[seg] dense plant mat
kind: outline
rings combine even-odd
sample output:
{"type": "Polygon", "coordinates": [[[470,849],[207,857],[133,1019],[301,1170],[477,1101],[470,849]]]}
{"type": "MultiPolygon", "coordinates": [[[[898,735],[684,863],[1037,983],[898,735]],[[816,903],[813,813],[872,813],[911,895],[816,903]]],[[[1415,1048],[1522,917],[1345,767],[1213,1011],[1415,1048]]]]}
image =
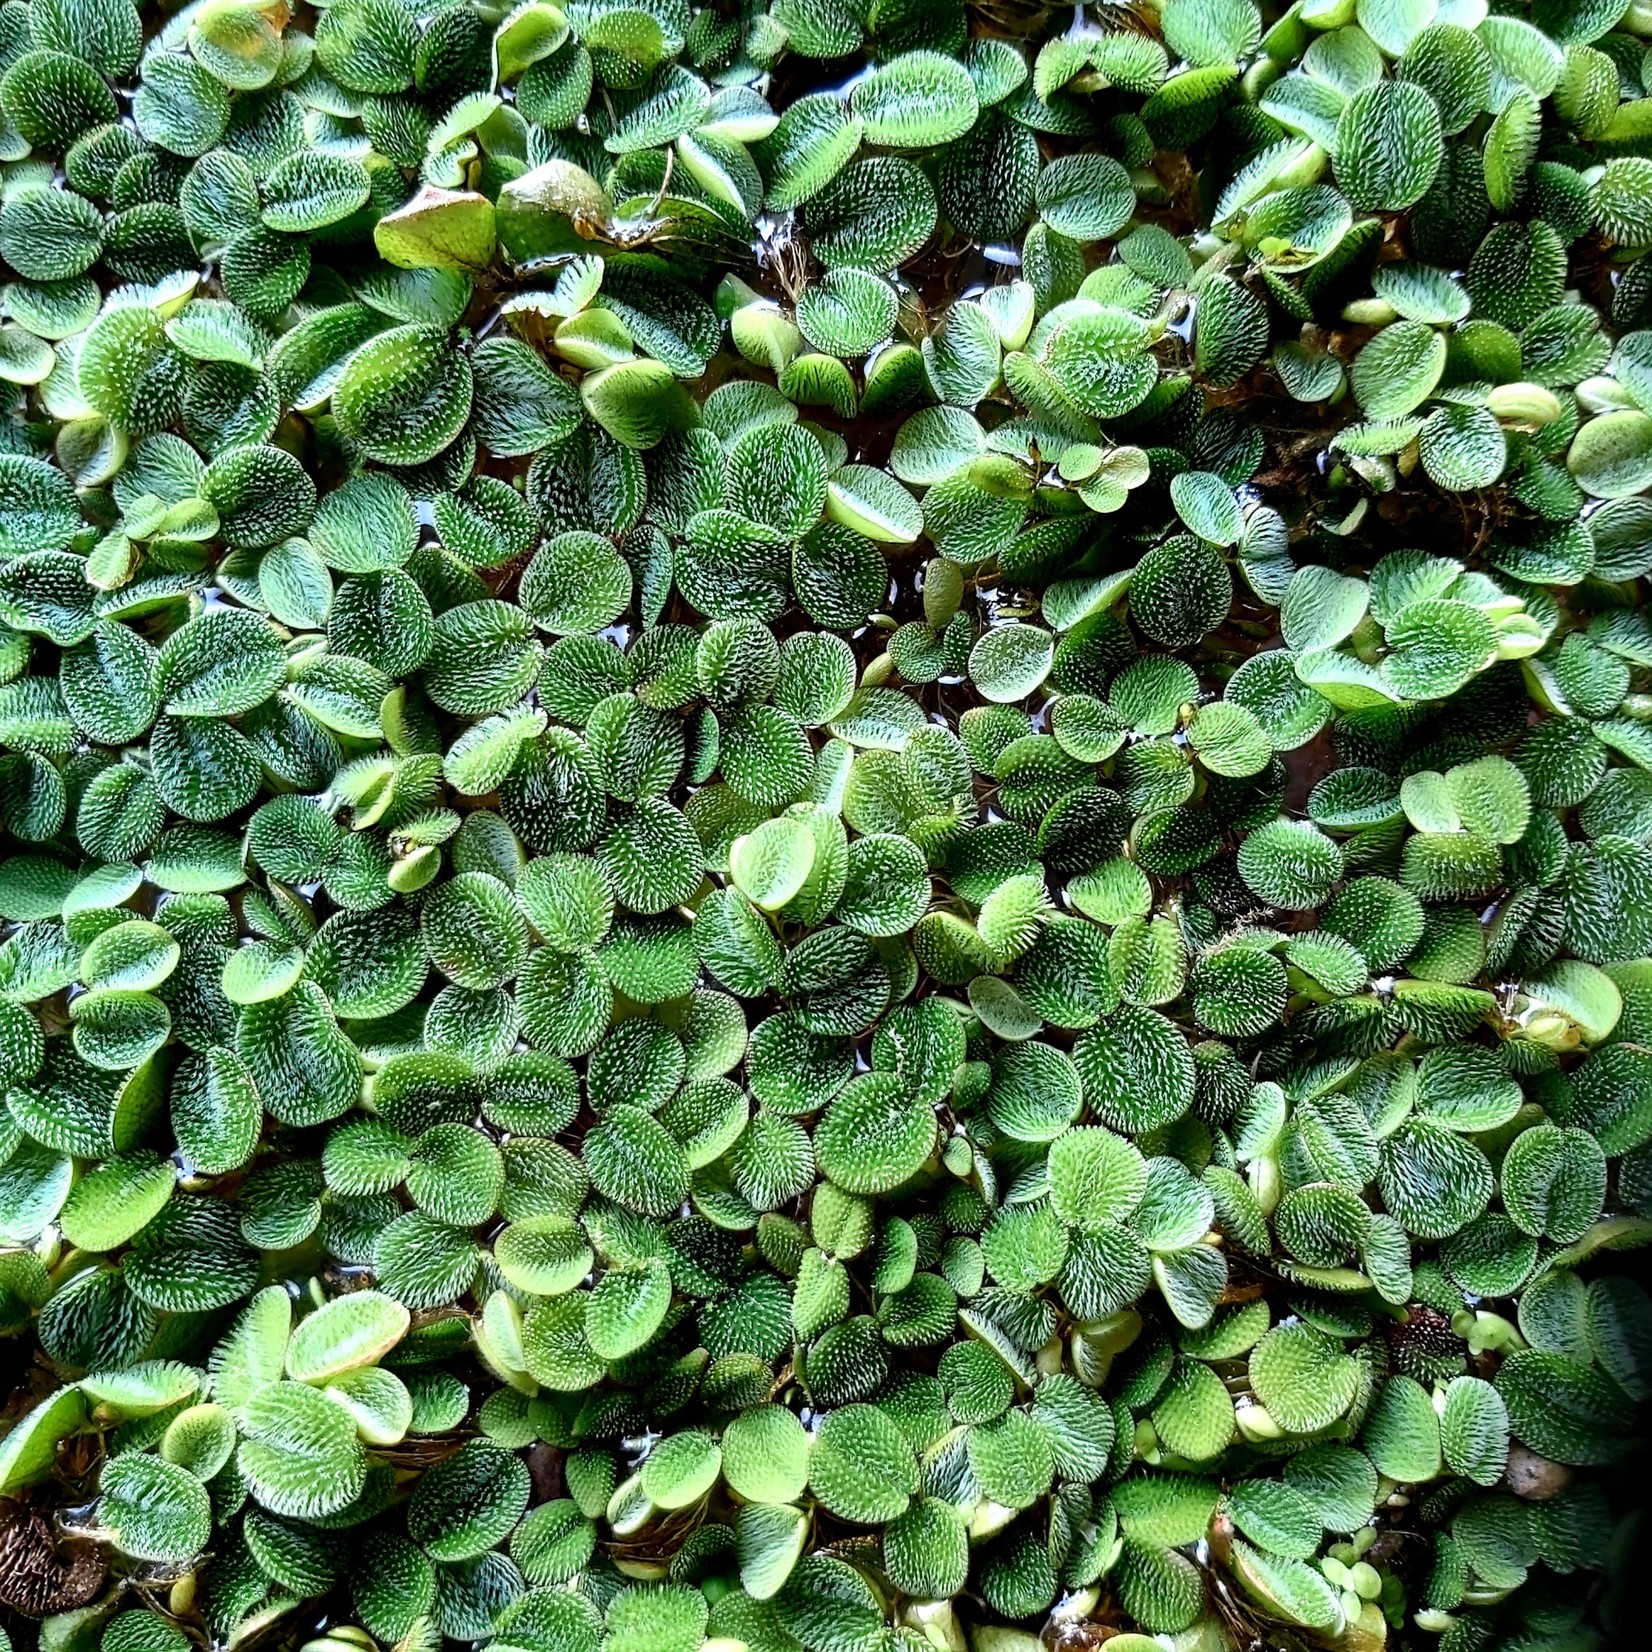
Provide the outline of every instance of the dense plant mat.
{"type": "Polygon", "coordinates": [[[1585,1651],[1644,1619],[1636,1528],[1652,1319],[1633,1256],[1652,1229],[1652,140],[1652,4],[1637,0],[1151,0],[1048,11],[1009,0],[525,0],[5,1],[0,14],[0,1331],[0,1643],[24,1652],[438,1652],[1153,1652],[1585,1651]]]}

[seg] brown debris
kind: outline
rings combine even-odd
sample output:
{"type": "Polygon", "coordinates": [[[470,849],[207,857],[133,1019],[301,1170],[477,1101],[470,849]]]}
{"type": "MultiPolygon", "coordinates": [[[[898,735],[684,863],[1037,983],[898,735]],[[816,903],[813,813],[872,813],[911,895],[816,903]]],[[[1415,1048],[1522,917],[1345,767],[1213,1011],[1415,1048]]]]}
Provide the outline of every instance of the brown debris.
{"type": "Polygon", "coordinates": [[[0,1500],[0,1603],[35,1618],[84,1606],[99,1594],[107,1574],[107,1562],[101,1546],[81,1539],[60,1537],[48,1517],[20,1501],[0,1500]]]}
{"type": "Polygon", "coordinates": [[[1572,1479],[1572,1470],[1542,1456],[1516,1441],[1511,1446],[1503,1481],[1515,1495],[1527,1500],[1542,1501],[1558,1495],[1572,1479]]]}
{"type": "Polygon", "coordinates": [[[1406,1370],[1408,1357],[1427,1359],[1460,1357],[1465,1350],[1463,1340],[1457,1333],[1446,1315],[1431,1305],[1414,1302],[1406,1306],[1404,1318],[1387,1328],[1387,1339],[1399,1367],[1406,1370]]]}

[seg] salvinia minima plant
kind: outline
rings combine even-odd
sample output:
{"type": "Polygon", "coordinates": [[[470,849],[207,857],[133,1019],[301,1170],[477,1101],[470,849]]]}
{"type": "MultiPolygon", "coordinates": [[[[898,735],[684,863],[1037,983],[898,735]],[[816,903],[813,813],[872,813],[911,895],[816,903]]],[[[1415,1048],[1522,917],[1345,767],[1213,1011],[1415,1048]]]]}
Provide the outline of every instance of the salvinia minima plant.
{"type": "Polygon", "coordinates": [[[1652,1312],[1633,1254],[1652,1238],[1652,4],[1645,0],[971,0],[4,0],[0,42],[0,1652],[817,1652],[1588,1652],[1639,1623],[1652,1312]]]}

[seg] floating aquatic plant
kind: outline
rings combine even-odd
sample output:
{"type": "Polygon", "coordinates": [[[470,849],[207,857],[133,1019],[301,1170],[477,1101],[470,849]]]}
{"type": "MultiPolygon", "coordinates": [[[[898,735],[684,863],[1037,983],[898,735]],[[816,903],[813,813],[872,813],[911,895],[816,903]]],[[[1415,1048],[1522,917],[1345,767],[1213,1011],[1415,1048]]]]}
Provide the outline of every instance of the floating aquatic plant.
{"type": "Polygon", "coordinates": [[[1652,260],[1652,10],[1641,0],[1153,0],[1063,10],[951,0],[314,0],[8,0],[0,13],[0,1129],[0,1649],[93,1652],[280,1646],[323,1652],[972,1652],[1589,1648],[1629,1621],[1652,1311],[1629,1256],[1652,1232],[1652,260]]]}

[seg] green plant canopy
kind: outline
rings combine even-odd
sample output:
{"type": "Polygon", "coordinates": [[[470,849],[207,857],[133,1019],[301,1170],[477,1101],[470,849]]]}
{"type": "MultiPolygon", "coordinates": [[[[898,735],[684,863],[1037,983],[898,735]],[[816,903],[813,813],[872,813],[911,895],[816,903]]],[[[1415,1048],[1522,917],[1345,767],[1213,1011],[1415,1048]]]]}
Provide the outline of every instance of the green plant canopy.
{"type": "Polygon", "coordinates": [[[3,0],[0,64],[0,1652],[1592,1652],[1639,1625],[1652,1310],[1634,1255],[1652,1235],[1652,0],[505,0],[3,0]]]}

